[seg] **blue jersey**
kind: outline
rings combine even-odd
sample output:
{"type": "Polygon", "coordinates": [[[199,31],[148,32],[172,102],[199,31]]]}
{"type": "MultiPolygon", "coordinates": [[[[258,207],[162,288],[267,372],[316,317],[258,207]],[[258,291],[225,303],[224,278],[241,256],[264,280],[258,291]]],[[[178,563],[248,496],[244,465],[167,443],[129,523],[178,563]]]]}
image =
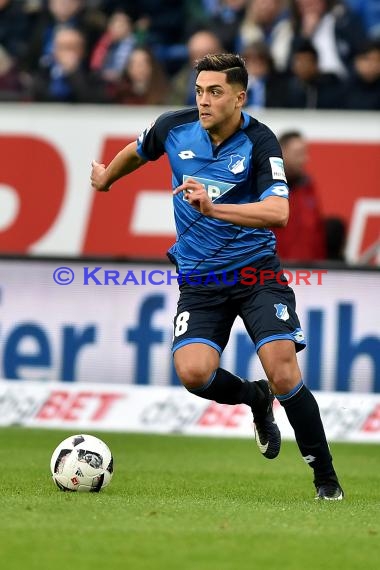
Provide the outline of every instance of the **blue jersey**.
{"type": "MultiPolygon", "coordinates": [[[[172,172],[172,183],[174,189],[191,177],[204,185],[211,199],[218,204],[227,203],[242,204],[260,201],[270,196],[289,198],[280,146],[272,131],[266,126],[243,112],[243,123],[240,129],[218,146],[213,145],[208,133],[200,124],[198,111],[193,108],[162,114],[152,126],[142,133],[137,142],[137,152],[147,160],[155,160],[167,152],[172,172]]],[[[264,228],[250,228],[215,219],[201,214],[184,199],[181,193],[173,197],[174,212],[177,234],[176,241],[167,254],[181,273],[188,274],[193,272],[202,275],[212,272],[231,271],[252,263],[262,257],[275,254],[275,237],[271,230],[264,228]]]]}

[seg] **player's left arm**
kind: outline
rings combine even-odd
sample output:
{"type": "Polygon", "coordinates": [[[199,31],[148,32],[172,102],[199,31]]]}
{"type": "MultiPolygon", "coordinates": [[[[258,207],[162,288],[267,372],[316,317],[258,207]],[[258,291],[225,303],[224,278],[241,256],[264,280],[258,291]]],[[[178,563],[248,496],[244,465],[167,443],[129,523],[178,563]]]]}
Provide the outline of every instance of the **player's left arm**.
{"type": "Polygon", "coordinates": [[[103,164],[99,163],[95,160],[92,161],[91,182],[92,186],[96,189],[104,192],[109,191],[113,182],[132,172],[147,162],[147,160],[139,155],[137,151],[137,144],[135,141],[130,143],[125,147],[115,156],[107,167],[103,164]]]}
{"type": "Polygon", "coordinates": [[[203,185],[193,179],[187,179],[184,183],[175,189],[174,195],[184,191],[186,201],[201,213],[206,216],[229,222],[236,225],[259,228],[264,227],[283,227],[287,225],[289,214],[289,203],[287,198],[278,196],[269,195],[259,202],[242,204],[217,204],[213,203],[203,185]]]}

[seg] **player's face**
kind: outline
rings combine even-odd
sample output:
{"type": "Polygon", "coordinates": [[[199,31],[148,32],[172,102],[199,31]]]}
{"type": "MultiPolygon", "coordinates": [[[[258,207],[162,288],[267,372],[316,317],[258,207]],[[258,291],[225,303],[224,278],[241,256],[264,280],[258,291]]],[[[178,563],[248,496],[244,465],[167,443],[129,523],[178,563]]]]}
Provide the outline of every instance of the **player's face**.
{"type": "Polygon", "coordinates": [[[196,82],[196,99],[200,121],[203,127],[210,132],[221,130],[225,131],[227,127],[240,121],[241,109],[245,101],[245,92],[239,85],[227,83],[226,73],[213,71],[201,71],[198,76],[196,82]]]}

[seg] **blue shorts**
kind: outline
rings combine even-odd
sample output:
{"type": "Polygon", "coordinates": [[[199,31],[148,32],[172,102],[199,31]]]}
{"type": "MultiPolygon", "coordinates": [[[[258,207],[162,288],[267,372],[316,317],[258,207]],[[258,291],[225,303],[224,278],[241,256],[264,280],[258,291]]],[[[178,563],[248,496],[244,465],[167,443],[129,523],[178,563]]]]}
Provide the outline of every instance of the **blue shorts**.
{"type": "Polygon", "coordinates": [[[294,341],[296,351],[302,350],[307,345],[295,309],[295,295],[282,272],[279,260],[275,255],[259,260],[255,265],[254,272],[243,269],[226,274],[207,276],[193,280],[184,278],[180,287],[180,295],[174,320],[173,352],[185,345],[193,343],[203,343],[212,346],[221,354],[226,347],[233,324],[237,316],[241,317],[249,335],[255,345],[256,351],[264,344],[276,340],[288,339],[294,341]],[[276,277],[268,277],[272,271],[276,277]]]}

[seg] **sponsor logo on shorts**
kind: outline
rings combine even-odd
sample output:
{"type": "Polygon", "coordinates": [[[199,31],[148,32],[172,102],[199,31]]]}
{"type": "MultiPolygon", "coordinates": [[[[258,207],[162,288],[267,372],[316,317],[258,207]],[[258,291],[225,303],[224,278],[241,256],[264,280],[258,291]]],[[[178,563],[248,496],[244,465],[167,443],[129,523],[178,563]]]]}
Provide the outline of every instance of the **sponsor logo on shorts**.
{"type": "Polygon", "coordinates": [[[296,343],[297,342],[302,342],[306,339],[305,338],[304,334],[302,330],[299,330],[295,332],[294,331],[293,335],[292,335],[296,343]]]}
{"type": "Polygon", "coordinates": [[[286,321],[290,318],[289,315],[287,305],[281,304],[283,303],[277,303],[279,304],[274,304],[274,305],[276,312],[276,317],[280,319],[281,320],[286,321]]]}

